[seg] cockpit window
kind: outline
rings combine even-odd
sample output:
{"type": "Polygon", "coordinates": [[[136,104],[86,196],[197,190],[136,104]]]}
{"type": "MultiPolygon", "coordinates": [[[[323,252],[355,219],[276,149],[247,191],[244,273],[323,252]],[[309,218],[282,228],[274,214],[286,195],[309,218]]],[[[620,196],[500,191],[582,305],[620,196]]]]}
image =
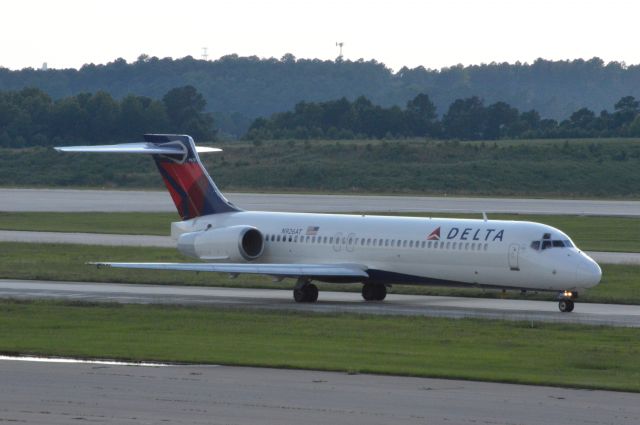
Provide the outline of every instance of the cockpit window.
{"type": "Polygon", "coordinates": [[[552,240],[545,238],[541,241],[533,241],[531,244],[531,248],[535,250],[543,250],[553,248],[566,248],[564,247],[570,248],[575,247],[570,240],[552,240]]]}

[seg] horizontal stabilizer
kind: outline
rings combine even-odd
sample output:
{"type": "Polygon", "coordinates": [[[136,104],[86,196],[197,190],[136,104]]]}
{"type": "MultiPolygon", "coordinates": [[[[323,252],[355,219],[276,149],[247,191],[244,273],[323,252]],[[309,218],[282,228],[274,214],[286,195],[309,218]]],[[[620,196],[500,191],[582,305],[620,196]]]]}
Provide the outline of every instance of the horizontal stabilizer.
{"type": "Polygon", "coordinates": [[[256,274],[272,276],[306,277],[306,276],[321,277],[350,277],[366,279],[368,275],[362,266],[352,265],[303,264],[264,264],[242,263],[122,263],[100,262],[92,262],[91,264],[100,267],[128,268],[135,269],[169,270],[207,272],[214,272],[256,274]]]}
{"type": "MultiPolygon", "coordinates": [[[[180,144],[168,144],[160,145],[153,143],[126,143],[124,144],[81,146],[55,147],[55,150],[62,152],[75,152],[98,153],[116,153],[139,154],[179,155],[187,153],[184,145],[180,144]]],[[[201,146],[196,146],[197,153],[221,152],[221,149],[201,146]]]]}

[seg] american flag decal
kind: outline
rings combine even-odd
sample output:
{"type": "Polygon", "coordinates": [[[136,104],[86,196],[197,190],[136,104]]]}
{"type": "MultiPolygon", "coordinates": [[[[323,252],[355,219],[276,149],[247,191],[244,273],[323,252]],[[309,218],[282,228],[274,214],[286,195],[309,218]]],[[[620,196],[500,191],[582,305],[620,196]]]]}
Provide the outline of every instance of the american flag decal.
{"type": "Polygon", "coordinates": [[[309,236],[316,236],[319,230],[319,226],[310,226],[307,228],[306,235],[309,236]]]}

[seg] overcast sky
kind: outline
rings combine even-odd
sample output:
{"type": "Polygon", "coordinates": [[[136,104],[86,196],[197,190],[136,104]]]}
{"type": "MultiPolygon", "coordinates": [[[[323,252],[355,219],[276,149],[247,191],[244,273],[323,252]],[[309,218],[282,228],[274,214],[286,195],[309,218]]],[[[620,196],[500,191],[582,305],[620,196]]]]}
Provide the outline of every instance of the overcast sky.
{"type": "Polygon", "coordinates": [[[344,42],[344,58],[349,59],[375,59],[397,70],[403,66],[437,68],[457,64],[475,64],[492,62],[531,62],[537,58],[566,59],[600,57],[607,62],[614,60],[634,64],[640,63],[640,4],[636,1],[503,0],[375,1],[236,0],[232,1],[152,0],[97,0],[71,1],[7,0],[2,2],[0,33],[0,66],[15,69],[41,66],[44,61],[52,68],[80,67],[84,63],[106,63],[120,56],[131,62],[142,53],[160,57],[202,56],[202,47],[207,47],[210,59],[233,53],[243,56],[277,57],[289,52],[299,58],[334,59],[338,53],[336,41],[344,42]]]}

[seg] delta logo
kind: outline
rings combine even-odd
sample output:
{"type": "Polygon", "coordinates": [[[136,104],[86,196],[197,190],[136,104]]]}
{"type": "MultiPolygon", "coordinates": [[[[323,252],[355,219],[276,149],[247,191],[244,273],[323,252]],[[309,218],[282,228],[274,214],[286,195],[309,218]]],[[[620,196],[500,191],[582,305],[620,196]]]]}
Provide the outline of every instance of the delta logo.
{"type": "MultiPolygon", "coordinates": [[[[452,227],[446,235],[446,240],[477,241],[502,241],[504,236],[504,229],[484,229],[462,228],[452,227]]],[[[427,240],[433,240],[437,241],[441,240],[441,227],[438,227],[427,236],[427,240]]]]}
{"type": "Polygon", "coordinates": [[[428,235],[427,240],[440,240],[440,227],[439,227],[433,231],[428,235]]]}

